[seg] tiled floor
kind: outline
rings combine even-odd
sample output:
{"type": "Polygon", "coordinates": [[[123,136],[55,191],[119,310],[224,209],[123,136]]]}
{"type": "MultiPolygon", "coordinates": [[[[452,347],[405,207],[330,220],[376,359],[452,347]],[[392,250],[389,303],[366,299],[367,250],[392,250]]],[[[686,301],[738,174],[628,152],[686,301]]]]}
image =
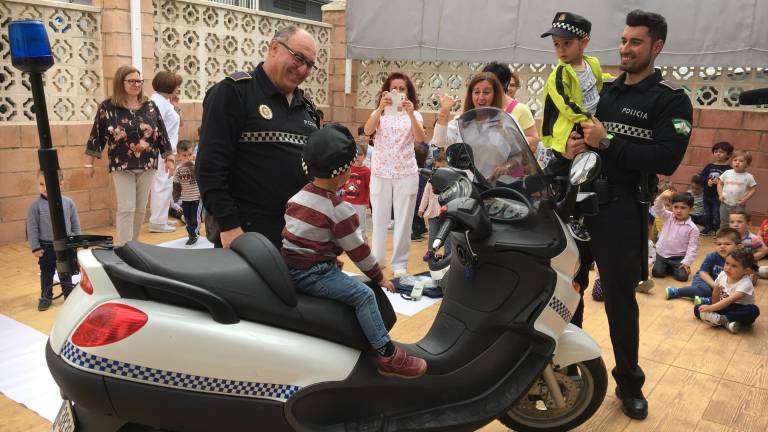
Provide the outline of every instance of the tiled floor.
{"type": "MultiPolygon", "coordinates": [[[[614,397],[614,383],[610,379],[606,399],[596,415],[578,431],[629,431],[763,432],[768,430],[768,325],[762,317],[754,327],[734,336],[721,328],[713,328],[698,321],[692,316],[692,302],[681,299],[665,301],[662,289],[668,285],[681,286],[670,279],[661,279],[649,294],[637,294],[641,312],[641,329],[640,362],[648,377],[644,389],[649,401],[649,417],[643,422],[628,419],[621,412],[618,400],[614,397]]],[[[39,290],[36,262],[24,243],[0,246],[0,274],[4,283],[0,293],[0,312],[43,332],[48,332],[60,307],[57,303],[50,311],[40,313],[35,308],[39,290]]],[[[50,430],[50,424],[32,411],[0,395],[0,432],[50,430]]],[[[603,306],[586,295],[585,329],[603,347],[606,366],[610,369],[614,364],[603,306]]],[[[435,305],[412,317],[401,317],[392,333],[395,339],[407,342],[418,340],[429,328],[439,306],[435,305]]],[[[409,266],[411,272],[422,271],[424,265],[420,260],[427,242],[413,242],[409,266]]],[[[760,280],[757,290],[756,302],[764,311],[768,311],[768,281],[760,280]]],[[[142,241],[157,243],[181,237],[184,231],[171,234],[143,234],[142,241]]],[[[706,252],[712,251],[711,238],[702,237],[702,247],[695,269],[706,252]]],[[[488,432],[507,431],[503,425],[495,421],[481,430],[488,432]]],[[[108,228],[93,233],[110,233],[108,228]]]]}

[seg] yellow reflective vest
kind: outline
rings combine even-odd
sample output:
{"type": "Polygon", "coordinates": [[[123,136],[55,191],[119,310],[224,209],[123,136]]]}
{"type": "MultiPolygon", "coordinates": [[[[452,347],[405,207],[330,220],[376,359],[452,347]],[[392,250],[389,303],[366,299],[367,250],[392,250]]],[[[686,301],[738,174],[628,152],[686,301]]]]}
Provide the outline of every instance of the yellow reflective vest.
{"type": "MultiPolygon", "coordinates": [[[[545,87],[546,93],[540,136],[545,147],[556,151],[560,153],[564,153],[568,137],[576,124],[587,121],[591,118],[589,113],[582,110],[583,102],[583,95],[576,72],[570,64],[559,61],[557,66],[549,76],[545,87]]],[[[602,91],[603,80],[614,78],[609,74],[603,74],[598,58],[584,55],[584,60],[589,66],[596,79],[596,87],[598,92],[602,91]]]]}

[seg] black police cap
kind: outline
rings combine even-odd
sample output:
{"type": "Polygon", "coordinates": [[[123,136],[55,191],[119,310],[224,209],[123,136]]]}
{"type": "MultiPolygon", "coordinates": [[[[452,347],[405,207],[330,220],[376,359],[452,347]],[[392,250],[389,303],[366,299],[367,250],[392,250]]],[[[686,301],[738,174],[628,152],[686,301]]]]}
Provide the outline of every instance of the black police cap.
{"type": "Polygon", "coordinates": [[[341,124],[329,124],[310,135],[302,153],[302,167],[309,176],[320,178],[334,178],[346,172],[352,165],[357,153],[356,142],[348,129],[341,124]]]}
{"type": "Polygon", "coordinates": [[[553,20],[551,29],[541,35],[542,38],[552,35],[567,38],[580,38],[589,37],[591,30],[591,22],[582,16],[568,12],[557,12],[553,20]]]}

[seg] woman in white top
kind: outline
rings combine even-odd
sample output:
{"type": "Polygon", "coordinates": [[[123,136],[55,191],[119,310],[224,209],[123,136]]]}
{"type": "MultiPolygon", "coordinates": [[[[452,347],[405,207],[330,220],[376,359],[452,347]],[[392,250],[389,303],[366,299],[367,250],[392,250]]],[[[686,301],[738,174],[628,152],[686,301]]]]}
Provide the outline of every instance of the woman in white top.
{"type": "Polygon", "coordinates": [[[422,117],[418,110],[418,100],[415,88],[407,75],[396,72],[389,75],[383,84],[377,100],[377,106],[364,126],[365,135],[374,135],[374,153],[371,162],[370,196],[372,211],[372,252],[381,266],[385,266],[387,226],[390,220],[390,211],[394,209],[394,219],[392,269],[396,278],[406,273],[409,251],[411,226],[415,208],[419,181],[414,146],[426,140],[422,117]]]}
{"type": "MultiPolygon", "coordinates": [[[[181,123],[178,91],[183,79],[179,74],[166,71],[159,71],[153,79],[152,84],[154,91],[150,99],[157,105],[165,125],[170,142],[175,155],[178,141],[180,125],[181,123]]],[[[171,232],[175,230],[175,222],[169,221],[168,216],[169,208],[171,204],[173,187],[172,176],[168,176],[164,170],[157,170],[151,186],[149,232],[171,232]]]]}

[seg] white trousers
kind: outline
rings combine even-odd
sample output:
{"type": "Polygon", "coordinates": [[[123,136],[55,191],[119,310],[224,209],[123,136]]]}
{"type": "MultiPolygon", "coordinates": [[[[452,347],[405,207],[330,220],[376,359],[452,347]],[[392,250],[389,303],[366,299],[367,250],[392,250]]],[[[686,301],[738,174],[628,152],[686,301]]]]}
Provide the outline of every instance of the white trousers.
{"type": "Polygon", "coordinates": [[[116,171],[111,174],[115,185],[117,206],[116,228],[117,234],[117,240],[116,245],[122,245],[131,240],[138,240],[142,224],[144,220],[151,183],[155,174],[155,170],[133,170],[129,171],[116,171]]]}
{"type": "Polygon", "coordinates": [[[168,220],[168,212],[171,204],[173,189],[173,178],[166,173],[164,160],[161,156],[158,161],[158,168],[155,172],[151,187],[150,204],[150,215],[149,222],[156,225],[163,226],[167,224],[168,220]]]}
{"type": "Polygon", "coordinates": [[[410,237],[419,181],[418,175],[397,179],[389,179],[372,176],[370,184],[372,215],[372,252],[381,266],[385,266],[386,250],[387,227],[390,220],[390,211],[394,210],[393,250],[391,265],[393,272],[406,271],[408,260],[410,244],[410,237]]]}

